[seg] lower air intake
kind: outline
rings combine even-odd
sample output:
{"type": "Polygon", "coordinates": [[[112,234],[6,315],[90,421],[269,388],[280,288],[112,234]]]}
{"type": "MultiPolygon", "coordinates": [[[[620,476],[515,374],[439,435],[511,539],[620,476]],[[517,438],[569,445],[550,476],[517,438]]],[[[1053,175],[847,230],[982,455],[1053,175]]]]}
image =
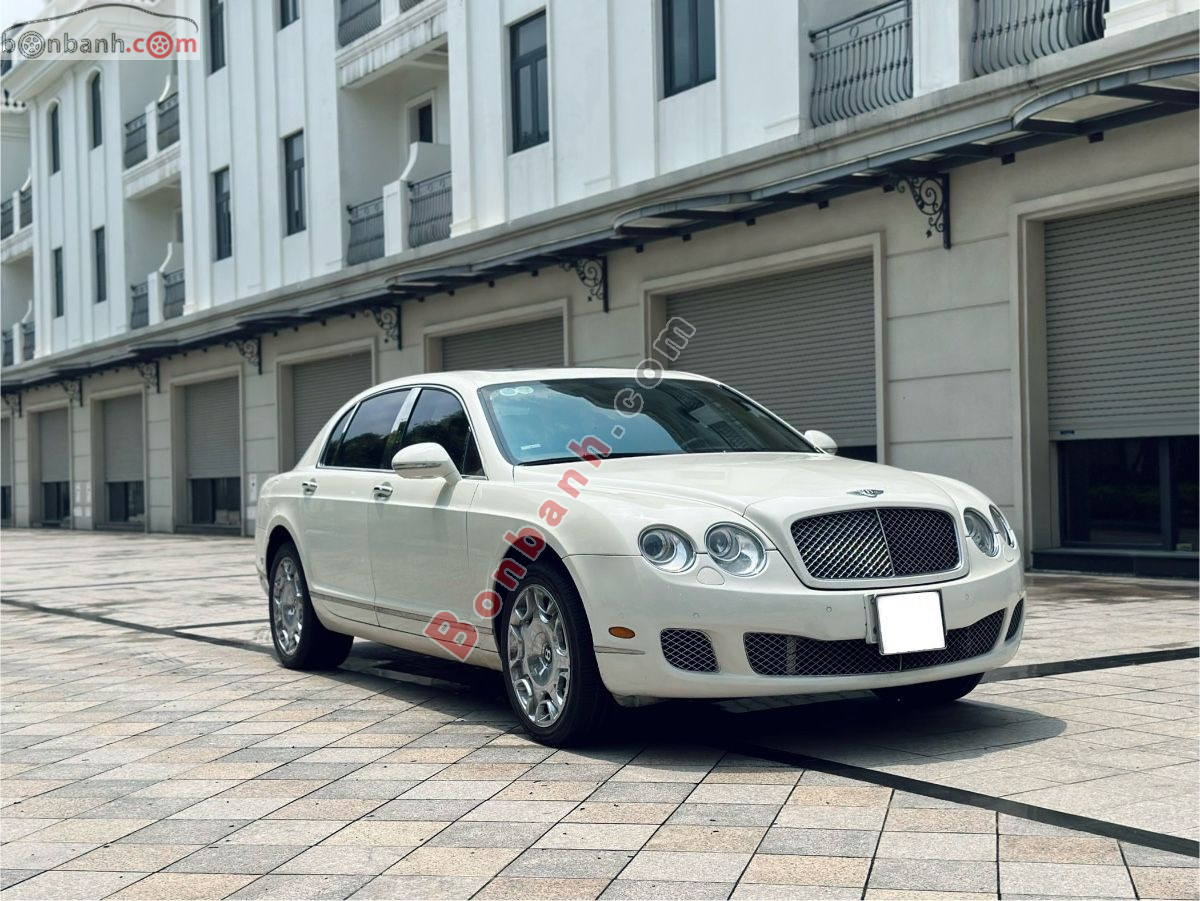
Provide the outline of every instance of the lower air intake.
{"type": "Polygon", "coordinates": [[[691,672],[718,672],[717,662],[710,638],[702,631],[686,629],[664,629],[659,636],[664,657],[669,664],[678,669],[691,672]]]}

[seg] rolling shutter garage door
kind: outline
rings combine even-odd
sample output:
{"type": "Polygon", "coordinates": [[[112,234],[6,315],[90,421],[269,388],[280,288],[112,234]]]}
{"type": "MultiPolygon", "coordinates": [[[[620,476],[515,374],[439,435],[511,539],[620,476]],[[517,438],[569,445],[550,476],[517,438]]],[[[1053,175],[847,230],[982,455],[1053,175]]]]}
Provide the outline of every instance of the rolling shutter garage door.
{"type": "Polygon", "coordinates": [[[547,368],[564,366],[564,336],[561,316],[448,336],[442,339],[442,371],[481,369],[547,368]]]}
{"type": "Polygon", "coordinates": [[[321,429],[345,402],[373,384],[370,353],[363,353],[346,357],[326,359],[297,364],[292,367],[293,439],[293,463],[300,458],[321,429]]]}
{"type": "Polygon", "coordinates": [[[106,482],[140,482],[144,478],[142,406],[141,395],[131,395],[106,401],[103,406],[104,477],[106,482]]]}
{"type": "Polygon", "coordinates": [[[237,378],[231,378],[185,386],[185,396],[187,475],[188,479],[209,478],[233,478],[241,476],[240,445],[240,409],[237,378]]]}
{"type": "Polygon", "coordinates": [[[41,482],[66,482],[70,481],[69,468],[69,456],[68,411],[64,409],[58,409],[38,414],[38,424],[40,478],[41,482]]]}
{"type": "Polygon", "coordinates": [[[865,259],[713,287],[671,296],[667,300],[667,316],[681,316],[697,329],[680,356],[670,364],[675,369],[694,372],[725,382],[759,401],[797,428],[827,431],[842,447],[874,446],[876,440],[875,344],[873,262],[865,259]]]}
{"type": "Polygon", "coordinates": [[[1196,433],[1199,371],[1197,357],[1200,326],[1196,298],[1198,237],[1197,197],[1192,195],[1045,224],[1045,262],[1049,429],[1051,439],[1158,436],[1196,433]]]}

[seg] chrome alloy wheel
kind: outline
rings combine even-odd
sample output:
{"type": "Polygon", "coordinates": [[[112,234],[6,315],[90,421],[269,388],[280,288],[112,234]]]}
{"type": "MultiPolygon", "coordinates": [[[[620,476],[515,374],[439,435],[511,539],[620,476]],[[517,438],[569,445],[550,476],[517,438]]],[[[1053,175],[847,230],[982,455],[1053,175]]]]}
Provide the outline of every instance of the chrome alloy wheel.
{"type": "Polygon", "coordinates": [[[570,685],[570,658],[565,625],[558,603],[546,587],[537,584],[524,587],[517,596],[510,615],[507,637],[508,670],[515,694],[526,717],[536,726],[547,727],[555,724],[565,708],[570,685]]]}
{"type": "Polygon", "coordinates": [[[296,652],[300,643],[303,625],[303,609],[304,603],[303,590],[295,561],[289,556],[284,556],[276,568],[271,595],[271,611],[277,640],[283,653],[290,656],[296,652]]]}

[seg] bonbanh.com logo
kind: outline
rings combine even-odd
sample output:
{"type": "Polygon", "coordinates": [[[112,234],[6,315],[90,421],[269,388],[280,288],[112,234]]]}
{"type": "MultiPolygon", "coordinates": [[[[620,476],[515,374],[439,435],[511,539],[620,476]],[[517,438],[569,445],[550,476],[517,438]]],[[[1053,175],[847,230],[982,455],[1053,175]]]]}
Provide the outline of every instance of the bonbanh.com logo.
{"type": "Polygon", "coordinates": [[[55,9],[69,4],[70,0],[62,0],[51,4],[40,18],[15,22],[6,28],[0,38],[0,49],[10,60],[15,56],[30,60],[40,58],[103,59],[133,54],[160,60],[172,56],[193,56],[199,53],[198,39],[199,27],[194,17],[185,14],[187,5],[196,5],[200,0],[144,0],[140,2],[105,2],[89,4],[73,10],[59,12],[55,9]],[[67,31],[68,23],[74,34],[67,31]]]}

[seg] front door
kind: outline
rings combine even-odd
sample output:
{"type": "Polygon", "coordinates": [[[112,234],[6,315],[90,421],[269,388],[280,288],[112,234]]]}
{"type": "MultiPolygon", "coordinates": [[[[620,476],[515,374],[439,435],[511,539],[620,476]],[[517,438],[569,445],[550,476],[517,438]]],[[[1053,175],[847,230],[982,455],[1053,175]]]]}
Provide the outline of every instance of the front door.
{"type": "Polygon", "coordinates": [[[411,634],[422,634],[436,612],[451,611],[459,621],[478,620],[472,612],[475,594],[484,586],[473,585],[467,574],[467,511],[483,474],[464,407],[454,393],[438,388],[422,388],[402,430],[389,452],[428,441],[443,445],[463,476],[458,480],[401,478],[392,473],[382,480],[391,493],[377,498],[370,509],[369,535],[379,625],[411,634]]]}
{"type": "Polygon", "coordinates": [[[390,391],[368,398],[346,414],[334,429],[318,464],[304,471],[299,502],[304,539],[304,564],[310,589],[317,600],[340,617],[376,625],[374,587],[368,548],[368,515],[374,500],[376,487],[384,480],[384,452],[410,391],[390,391]]]}

